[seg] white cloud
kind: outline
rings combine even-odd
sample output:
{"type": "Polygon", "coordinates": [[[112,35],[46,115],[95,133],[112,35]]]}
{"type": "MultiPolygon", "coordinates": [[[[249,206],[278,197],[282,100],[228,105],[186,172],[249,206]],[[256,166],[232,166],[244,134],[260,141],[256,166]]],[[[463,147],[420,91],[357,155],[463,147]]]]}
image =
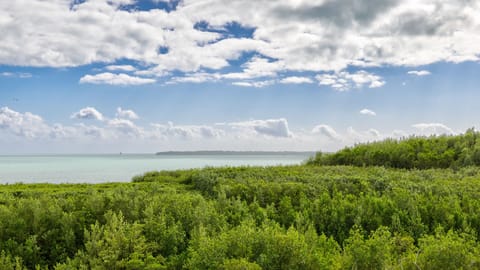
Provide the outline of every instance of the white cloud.
{"type": "Polygon", "coordinates": [[[94,75],[86,75],[81,78],[79,82],[81,83],[100,84],[118,85],[123,86],[149,84],[157,82],[155,79],[143,78],[141,77],[131,76],[127,74],[115,74],[107,72],[106,73],[102,73],[94,75]]]}
{"type": "Polygon", "coordinates": [[[309,77],[305,77],[291,76],[292,77],[287,77],[280,80],[280,83],[285,84],[298,84],[313,83],[313,80],[310,78],[309,77]]]}
{"type": "Polygon", "coordinates": [[[52,139],[66,139],[71,138],[77,133],[77,129],[73,127],[66,126],[57,123],[52,125],[49,129],[49,137],[52,139]]]}
{"type": "Polygon", "coordinates": [[[338,140],[340,137],[337,133],[331,126],[322,124],[323,125],[318,125],[313,128],[312,131],[313,134],[320,134],[327,137],[332,140],[338,140]]]}
{"type": "Polygon", "coordinates": [[[411,70],[413,71],[408,71],[407,74],[411,75],[420,76],[424,76],[431,75],[431,72],[430,72],[426,70],[422,70],[416,71],[418,70],[411,70]]]}
{"type": "Polygon", "coordinates": [[[421,135],[429,136],[430,135],[454,134],[457,134],[452,129],[445,125],[440,123],[418,123],[411,126],[417,130],[416,134],[421,135]]]}
{"type": "MultiPolygon", "coordinates": [[[[83,120],[92,119],[103,120],[98,126],[81,123],[70,126],[59,124],[48,125],[40,116],[28,112],[24,113],[17,112],[7,107],[2,107],[0,111],[0,129],[13,136],[34,139],[74,141],[78,142],[91,139],[96,142],[118,142],[124,139],[138,138],[138,142],[154,142],[160,139],[164,141],[187,140],[221,140],[234,141],[240,138],[244,140],[263,138],[289,138],[294,136],[289,129],[287,119],[279,119],[257,120],[229,123],[225,123],[221,125],[174,125],[171,121],[167,125],[154,123],[146,127],[138,126],[128,118],[132,118],[131,110],[124,110],[120,108],[118,118],[107,119],[93,107],[87,107],[72,115],[72,118],[83,120]]],[[[7,139],[4,135],[0,139],[7,139]]]]}
{"type": "Polygon", "coordinates": [[[225,135],[225,131],[214,127],[203,125],[174,125],[171,121],[167,125],[157,124],[150,124],[154,128],[153,135],[154,137],[166,139],[171,138],[190,139],[201,138],[206,139],[219,138],[225,135]]]}
{"type": "Polygon", "coordinates": [[[143,128],[136,126],[131,120],[114,118],[116,119],[107,120],[107,127],[119,132],[114,134],[116,135],[125,135],[133,137],[141,137],[145,135],[143,128]]]}
{"type": "MultiPolygon", "coordinates": [[[[477,12],[480,7],[480,1],[472,0],[465,4],[455,0],[385,1],[350,0],[330,1],[261,1],[253,5],[245,1],[233,0],[181,1],[174,12],[155,9],[150,10],[128,9],[125,5],[136,4],[133,0],[105,0],[87,1],[71,5],[70,1],[53,1],[29,0],[0,2],[0,30],[2,37],[0,48],[0,64],[9,65],[60,67],[79,66],[92,63],[112,63],[104,68],[109,71],[134,72],[138,77],[121,74],[104,73],[84,76],[80,81],[84,83],[102,83],[116,85],[134,85],[154,83],[154,79],[141,76],[164,76],[173,70],[189,73],[184,78],[177,76],[171,83],[235,80],[235,85],[250,87],[262,87],[266,84],[251,82],[258,78],[274,78],[287,71],[334,72],[319,75],[320,83],[342,91],[355,87],[382,87],[386,82],[377,76],[366,72],[350,74],[340,72],[351,66],[359,68],[387,66],[422,66],[441,61],[458,62],[479,60],[480,47],[471,45],[480,43],[480,20],[477,12]],[[252,37],[236,38],[233,33],[222,33],[196,29],[195,23],[206,22],[210,29],[226,29],[226,24],[233,21],[254,29],[252,37]],[[255,56],[241,66],[241,72],[216,74],[218,70],[230,66],[230,61],[252,51],[255,56]],[[114,65],[121,59],[131,60],[142,66],[124,65],[114,65]],[[216,76],[191,75],[203,70],[216,76]],[[168,53],[162,52],[158,48],[168,48],[168,53]]],[[[293,76],[276,81],[262,80],[270,83],[311,83],[311,78],[293,76]]],[[[423,69],[410,74],[420,76],[429,75],[423,69]]]]}
{"type": "Polygon", "coordinates": [[[14,135],[27,138],[34,138],[39,137],[45,135],[48,131],[48,127],[40,116],[30,113],[31,112],[20,113],[11,109],[7,107],[2,107],[0,110],[0,129],[5,130],[14,135]]]}
{"type": "MultiPolygon", "coordinates": [[[[56,142],[60,140],[68,140],[81,139],[89,137],[96,139],[101,138],[106,138],[104,129],[94,126],[87,126],[82,123],[71,126],[66,126],[58,123],[51,125],[45,122],[43,118],[38,115],[33,114],[29,112],[21,113],[13,110],[7,107],[0,108],[0,129],[7,131],[1,135],[11,134],[19,138],[23,138],[29,140],[37,140],[45,142],[47,140],[52,140],[56,142]]],[[[4,136],[0,136],[0,139],[8,139],[4,136]]]]}
{"type": "Polygon", "coordinates": [[[102,121],[104,118],[102,114],[94,108],[92,107],[87,107],[83,108],[77,112],[71,115],[71,118],[80,119],[89,119],[102,121]]]}
{"type": "Polygon", "coordinates": [[[110,139],[105,128],[97,127],[99,126],[90,125],[86,125],[83,123],[79,123],[81,124],[77,124],[73,127],[76,131],[75,134],[70,138],[78,138],[80,135],[81,139],[83,137],[98,139],[110,139]]]}
{"type": "MultiPolygon", "coordinates": [[[[370,0],[300,1],[287,0],[250,2],[239,0],[208,0],[204,1],[188,0],[181,1],[174,12],[155,9],[146,11],[121,7],[136,2],[132,0],[108,0],[84,1],[72,5],[71,1],[53,1],[31,0],[27,1],[0,1],[0,30],[2,37],[0,48],[0,65],[64,67],[79,66],[94,63],[115,63],[121,59],[132,60],[150,68],[140,74],[163,75],[169,71],[197,72],[203,68],[218,70],[230,65],[229,60],[238,59],[244,52],[254,52],[265,57],[258,57],[250,61],[256,65],[245,64],[242,72],[228,74],[233,79],[267,77],[273,77],[280,72],[290,71],[337,72],[351,66],[362,68],[385,66],[422,66],[441,61],[452,62],[479,61],[480,28],[478,13],[480,1],[434,0],[404,1],[395,0],[375,1],[370,0]],[[194,27],[197,22],[207,22],[211,29],[225,29],[225,25],[233,21],[255,29],[252,37],[236,38],[227,33],[203,31],[194,27]],[[168,53],[159,52],[160,47],[169,48],[168,53]]],[[[371,80],[370,87],[378,87],[383,84],[381,80],[371,80]]],[[[115,69],[128,72],[134,69],[115,69]]]]}
{"type": "Polygon", "coordinates": [[[185,74],[185,76],[179,77],[174,77],[170,79],[171,80],[167,82],[167,84],[184,83],[202,83],[212,81],[217,81],[221,79],[222,77],[220,74],[216,73],[211,73],[199,72],[197,73],[193,73],[185,74]]]}
{"type": "MultiPolygon", "coordinates": [[[[252,80],[252,79],[264,77],[276,77],[277,75],[275,70],[279,70],[279,68],[273,67],[275,64],[264,59],[254,57],[254,60],[249,61],[244,67],[246,67],[243,72],[222,74],[217,72],[213,73],[201,72],[191,73],[187,73],[183,76],[172,77],[166,84],[188,83],[218,82],[228,80],[242,80],[232,82],[232,85],[247,87],[261,88],[267,86],[277,83],[277,80],[252,80]],[[272,68],[267,66],[272,65],[272,68]]],[[[290,76],[292,77],[285,77],[278,82],[284,84],[296,84],[313,83],[312,79],[308,77],[290,76]]]]}
{"type": "MultiPolygon", "coordinates": [[[[235,85],[247,87],[261,87],[278,83],[299,83],[315,71],[319,83],[341,91],[362,87],[381,87],[386,81],[369,67],[408,67],[412,76],[426,76],[429,71],[423,69],[426,65],[437,62],[479,61],[480,54],[480,16],[480,1],[428,0],[408,1],[390,0],[367,0],[309,1],[301,0],[251,1],[231,0],[181,1],[176,11],[170,13],[160,10],[130,10],[118,7],[134,1],[114,1],[100,0],[80,1],[71,7],[72,1],[53,1],[25,0],[21,1],[0,1],[0,31],[2,38],[0,45],[0,65],[67,67],[98,63],[111,73],[92,74],[79,79],[83,83],[104,83],[118,85],[132,85],[156,82],[151,76],[164,76],[170,72],[176,75],[172,82],[201,82],[227,80],[235,85]],[[210,28],[225,29],[225,24],[233,21],[253,29],[253,37],[235,38],[228,34],[203,31],[194,28],[195,22],[207,22],[210,28]],[[256,55],[240,67],[240,71],[221,74],[233,63],[243,61],[245,55],[256,55]],[[118,65],[129,59],[132,66],[118,65]],[[168,48],[168,53],[159,53],[161,47],[168,48]],[[346,70],[366,69],[360,73],[346,70]],[[300,77],[286,77],[286,74],[295,74],[300,77]],[[112,74],[123,72],[130,74],[112,74]]],[[[450,132],[454,130],[436,123],[414,125],[415,130],[427,133],[450,132]]],[[[72,128],[58,125],[53,136],[68,137],[72,128]]],[[[22,77],[21,73],[3,72],[1,76],[22,77]]],[[[25,118],[26,113],[18,113],[25,118]]]]}
{"type": "Polygon", "coordinates": [[[110,66],[106,66],[105,69],[111,71],[118,71],[131,72],[136,71],[136,68],[131,65],[108,65],[110,66]]]}
{"type": "Polygon", "coordinates": [[[278,61],[271,61],[267,59],[257,56],[253,56],[249,61],[242,65],[243,69],[243,72],[235,73],[228,73],[222,76],[227,79],[250,79],[264,77],[274,77],[277,75],[277,71],[284,69],[282,62],[278,61]]]}
{"type": "Polygon", "coordinates": [[[369,86],[369,88],[378,88],[383,86],[384,84],[385,86],[385,81],[378,80],[374,80],[374,82],[373,80],[369,86]]]}
{"type": "Polygon", "coordinates": [[[216,25],[221,25],[229,20],[236,20],[248,25],[256,26],[255,38],[270,41],[270,46],[264,50],[271,57],[283,60],[288,67],[300,70],[340,70],[351,64],[367,66],[387,64],[392,65],[417,65],[446,60],[451,61],[469,59],[478,59],[478,49],[474,49],[468,43],[468,37],[479,40],[477,12],[479,5],[478,1],[469,1],[467,5],[454,0],[412,1],[389,0],[385,1],[354,0],[328,1],[277,1],[273,4],[267,1],[253,5],[240,1],[229,1],[213,0],[199,4],[196,0],[183,1],[183,5],[192,16],[198,20],[206,20],[216,25]]]}
{"type": "Polygon", "coordinates": [[[364,108],[366,109],[362,109],[360,112],[360,114],[371,116],[376,116],[376,113],[374,111],[364,108]]]}
{"type": "Polygon", "coordinates": [[[343,136],[345,137],[345,141],[349,144],[364,142],[368,142],[382,140],[385,136],[381,134],[378,130],[372,128],[364,131],[358,131],[353,128],[354,127],[349,127],[347,130],[346,134],[343,136]]]}
{"type": "MultiPolygon", "coordinates": [[[[13,144],[21,144],[28,147],[28,153],[39,152],[48,153],[67,152],[98,152],[137,151],[159,151],[163,149],[180,150],[220,150],[300,150],[295,146],[303,145],[301,149],[307,150],[318,149],[311,144],[323,140],[305,138],[301,133],[294,137],[288,126],[287,119],[252,120],[248,121],[207,125],[175,125],[170,122],[166,124],[151,124],[147,126],[138,125],[130,120],[117,118],[106,119],[93,125],[87,125],[81,122],[72,125],[54,124],[49,124],[39,116],[31,113],[20,113],[5,107],[0,109],[0,144],[5,152],[13,144]]],[[[333,147],[330,142],[329,147],[333,147]]]]}
{"type": "Polygon", "coordinates": [[[232,85],[244,87],[248,87],[261,88],[272,85],[276,82],[273,80],[267,80],[265,81],[248,81],[232,82],[232,85]]]}
{"type": "MultiPolygon", "coordinates": [[[[220,123],[209,125],[176,125],[170,122],[166,124],[150,124],[146,126],[138,125],[130,120],[118,118],[104,120],[93,125],[87,125],[81,122],[74,125],[50,124],[40,116],[29,112],[19,112],[3,106],[0,110],[0,144],[2,148],[20,144],[34,146],[42,152],[55,151],[49,148],[54,146],[57,151],[71,152],[72,147],[81,152],[117,151],[126,147],[132,151],[157,151],[156,147],[163,146],[158,150],[164,149],[181,150],[203,150],[207,149],[216,150],[220,149],[225,150],[312,150],[333,151],[357,143],[376,141],[386,138],[400,138],[412,135],[423,135],[458,134],[453,130],[444,124],[436,123],[422,123],[413,125],[414,132],[409,133],[396,129],[390,133],[384,133],[372,128],[358,131],[352,127],[341,132],[326,124],[317,125],[310,131],[300,129],[294,132],[290,130],[287,120],[283,118],[220,123]]],[[[84,113],[84,118],[89,113],[84,113]]]]}
{"type": "Polygon", "coordinates": [[[31,78],[32,76],[32,74],[23,72],[2,72],[1,74],[0,72],[0,76],[3,77],[21,78],[31,78]]]}
{"type": "Polygon", "coordinates": [[[383,86],[385,83],[381,77],[377,75],[362,70],[354,73],[350,73],[345,71],[338,72],[331,74],[320,74],[316,76],[316,78],[320,85],[324,85],[329,86],[338,91],[347,91],[354,87],[359,88],[366,86],[370,88],[377,88],[383,86]]]}
{"type": "Polygon", "coordinates": [[[370,129],[367,131],[370,136],[374,138],[379,138],[381,137],[381,133],[377,130],[372,128],[373,129],[370,129]]]}
{"type": "Polygon", "coordinates": [[[119,118],[124,118],[134,120],[139,118],[137,114],[132,110],[129,110],[123,109],[120,107],[117,108],[116,117],[119,118]]]}
{"type": "Polygon", "coordinates": [[[248,131],[252,131],[257,134],[269,136],[274,137],[281,137],[286,138],[294,136],[289,129],[287,120],[283,118],[279,119],[259,120],[253,120],[249,121],[239,122],[230,123],[229,126],[239,129],[243,129],[248,131]]]}

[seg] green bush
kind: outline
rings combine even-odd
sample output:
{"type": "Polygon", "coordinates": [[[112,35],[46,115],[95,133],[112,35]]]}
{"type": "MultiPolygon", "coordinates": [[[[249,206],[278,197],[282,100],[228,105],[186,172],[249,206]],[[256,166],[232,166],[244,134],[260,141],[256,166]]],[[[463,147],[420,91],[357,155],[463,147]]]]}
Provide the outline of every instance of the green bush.
{"type": "Polygon", "coordinates": [[[381,166],[395,168],[417,169],[438,168],[456,168],[465,166],[480,165],[480,133],[472,129],[468,129],[465,134],[453,136],[444,135],[440,136],[424,137],[412,137],[399,140],[389,139],[382,141],[356,145],[352,147],[348,147],[337,152],[329,154],[319,153],[313,158],[308,161],[307,164],[314,165],[342,165],[365,166],[381,166]]]}

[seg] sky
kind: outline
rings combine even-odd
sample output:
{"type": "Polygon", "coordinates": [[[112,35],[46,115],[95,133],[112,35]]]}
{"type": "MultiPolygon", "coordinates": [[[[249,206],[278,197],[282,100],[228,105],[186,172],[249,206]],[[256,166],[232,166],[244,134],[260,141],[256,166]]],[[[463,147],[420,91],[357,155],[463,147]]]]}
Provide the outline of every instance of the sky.
{"type": "Polygon", "coordinates": [[[0,154],[73,153],[146,153],[162,151],[212,150],[265,151],[332,151],[358,143],[416,135],[421,136],[462,133],[468,128],[480,126],[480,90],[480,0],[470,0],[197,0],[18,0],[0,1],[0,154]]]}

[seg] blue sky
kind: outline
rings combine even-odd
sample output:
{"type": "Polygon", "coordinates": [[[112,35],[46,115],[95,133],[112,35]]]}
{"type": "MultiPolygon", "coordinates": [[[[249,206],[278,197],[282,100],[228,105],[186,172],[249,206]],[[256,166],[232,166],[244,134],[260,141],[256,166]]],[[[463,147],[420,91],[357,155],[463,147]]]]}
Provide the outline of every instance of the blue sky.
{"type": "Polygon", "coordinates": [[[37,153],[153,152],[167,150],[317,150],[332,151],[354,143],[413,135],[456,134],[480,125],[478,118],[480,37],[480,1],[469,1],[468,5],[455,1],[366,1],[343,0],[317,1],[287,0],[277,1],[199,0],[169,1],[98,0],[76,1],[59,0],[51,1],[28,0],[0,4],[0,32],[3,38],[0,47],[0,154],[37,153]]]}

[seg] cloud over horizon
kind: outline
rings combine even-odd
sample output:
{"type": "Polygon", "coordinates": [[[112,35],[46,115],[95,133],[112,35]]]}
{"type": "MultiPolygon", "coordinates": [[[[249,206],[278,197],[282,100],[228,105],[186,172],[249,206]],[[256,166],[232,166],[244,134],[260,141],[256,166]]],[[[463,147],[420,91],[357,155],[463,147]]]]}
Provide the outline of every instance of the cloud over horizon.
{"type": "Polygon", "coordinates": [[[40,116],[29,112],[21,113],[4,106],[0,110],[0,129],[11,137],[4,137],[3,140],[48,142],[53,141],[58,143],[65,142],[74,142],[80,145],[85,142],[90,145],[103,144],[121,145],[126,142],[133,145],[160,145],[181,147],[184,143],[196,150],[230,150],[247,145],[252,149],[261,150],[284,150],[288,149],[321,150],[335,151],[343,147],[359,143],[381,140],[385,138],[400,138],[415,135],[427,136],[458,133],[444,124],[438,123],[422,123],[411,125],[415,129],[409,132],[401,130],[394,130],[390,133],[383,133],[373,128],[358,130],[349,126],[345,131],[341,132],[326,124],[315,125],[310,131],[291,130],[286,118],[260,120],[262,119],[206,125],[180,125],[169,122],[165,124],[160,123],[140,124],[133,119],[118,118],[118,112],[132,111],[134,110],[124,110],[119,107],[114,118],[108,118],[92,107],[86,107],[71,116],[79,120],[103,120],[88,125],[82,122],[71,125],[65,125],[56,123],[50,124],[40,116]]]}
{"type": "Polygon", "coordinates": [[[433,135],[445,135],[443,134],[452,135],[457,133],[447,126],[441,123],[418,123],[411,126],[418,130],[419,134],[426,136],[433,135]]]}
{"type": "Polygon", "coordinates": [[[5,130],[16,136],[32,139],[37,137],[47,132],[48,128],[43,119],[43,118],[38,115],[33,114],[29,112],[21,113],[13,110],[7,107],[2,107],[0,110],[0,130],[5,130]]]}
{"type": "Polygon", "coordinates": [[[313,134],[320,134],[325,136],[333,140],[337,140],[339,139],[339,135],[337,133],[331,126],[322,124],[323,125],[318,125],[313,128],[312,131],[313,134]]]}
{"type": "Polygon", "coordinates": [[[71,118],[74,119],[89,119],[102,121],[104,118],[102,114],[94,108],[92,107],[86,107],[84,108],[83,108],[71,115],[71,118]]]}
{"type": "Polygon", "coordinates": [[[288,122],[286,119],[283,118],[279,119],[255,120],[240,122],[231,123],[228,125],[236,129],[243,129],[247,131],[252,131],[256,134],[268,136],[273,137],[288,138],[293,136],[293,135],[288,126],[288,122]]]}
{"type": "Polygon", "coordinates": [[[120,107],[117,108],[116,117],[120,118],[124,118],[128,119],[133,120],[139,119],[139,116],[132,110],[127,109],[123,109],[120,107]]]}

